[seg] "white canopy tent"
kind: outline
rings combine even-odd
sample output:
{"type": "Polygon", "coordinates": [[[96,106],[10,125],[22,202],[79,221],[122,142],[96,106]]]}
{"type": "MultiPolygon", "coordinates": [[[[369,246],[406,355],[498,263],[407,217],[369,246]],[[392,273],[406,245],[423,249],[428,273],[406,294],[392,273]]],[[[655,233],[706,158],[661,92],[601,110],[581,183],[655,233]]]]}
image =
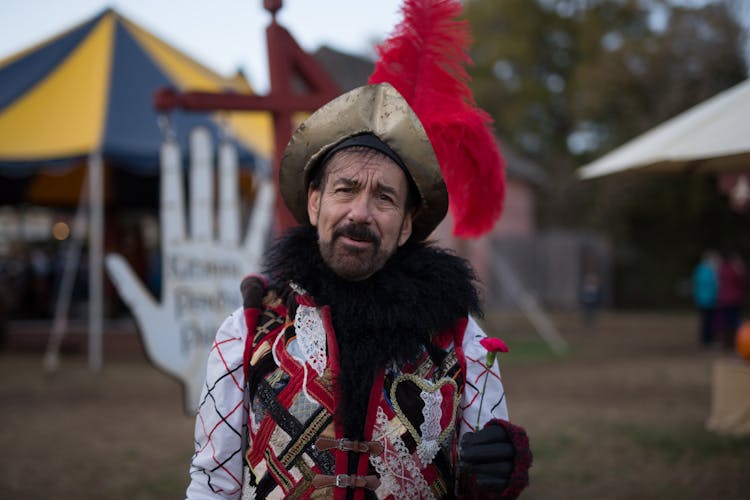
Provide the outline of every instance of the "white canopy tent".
{"type": "Polygon", "coordinates": [[[584,180],[629,171],[667,172],[680,170],[713,172],[731,170],[750,170],[750,78],[741,83],[695,106],[626,143],[593,162],[581,167],[577,174],[584,180]]]}

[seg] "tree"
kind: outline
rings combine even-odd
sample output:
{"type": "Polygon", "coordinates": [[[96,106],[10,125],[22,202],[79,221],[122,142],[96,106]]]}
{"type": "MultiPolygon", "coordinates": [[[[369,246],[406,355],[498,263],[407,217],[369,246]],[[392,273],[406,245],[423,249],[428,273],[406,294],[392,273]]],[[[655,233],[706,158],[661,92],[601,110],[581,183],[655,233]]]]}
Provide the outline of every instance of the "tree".
{"type": "Polygon", "coordinates": [[[741,4],[723,1],[703,2],[700,7],[664,0],[467,0],[465,9],[476,39],[472,54],[475,64],[471,71],[476,99],[494,117],[500,138],[544,167],[550,176],[552,188],[542,194],[540,208],[542,225],[597,228],[613,240],[622,290],[619,303],[664,303],[666,294],[704,247],[726,238],[700,225],[706,221],[697,214],[706,211],[722,222],[712,226],[726,229],[740,223],[714,189],[710,178],[689,179],[644,176],[606,179],[594,182],[581,182],[574,173],[578,167],[665,120],[748,77],[743,53],[743,32],[734,15],[741,4]],[[664,243],[664,227],[681,228],[682,233],[674,235],[670,271],[653,276],[653,298],[636,297],[628,270],[644,266],[664,243]],[[685,218],[684,205],[694,207],[691,218],[685,218]]]}

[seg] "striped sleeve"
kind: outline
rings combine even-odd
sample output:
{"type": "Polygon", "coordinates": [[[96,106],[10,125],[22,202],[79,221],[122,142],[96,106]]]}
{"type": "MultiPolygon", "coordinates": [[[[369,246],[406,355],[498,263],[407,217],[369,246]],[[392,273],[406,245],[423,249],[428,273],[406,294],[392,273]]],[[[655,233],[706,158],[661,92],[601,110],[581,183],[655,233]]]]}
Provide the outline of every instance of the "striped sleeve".
{"type": "Polygon", "coordinates": [[[219,328],[208,358],[206,379],[202,392],[195,427],[195,449],[190,468],[191,480],[187,490],[187,498],[191,500],[218,499],[239,499],[241,494],[243,462],[242,451],[248,416],[248,408],[244,396],[245,380],[243,368],[243,357],[247,329],[241,307],[233,312],[219,328]]]}

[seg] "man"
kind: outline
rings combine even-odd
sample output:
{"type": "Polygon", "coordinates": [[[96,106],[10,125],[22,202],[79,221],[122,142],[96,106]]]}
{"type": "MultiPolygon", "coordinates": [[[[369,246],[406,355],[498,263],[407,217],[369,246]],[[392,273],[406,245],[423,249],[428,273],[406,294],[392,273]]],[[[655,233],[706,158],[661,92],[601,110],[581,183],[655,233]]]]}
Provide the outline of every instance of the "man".
{"type": "Polygon", "coordinates": [[[448,199],[438,163],[422,124],[401,95],[389,83],[361,87],[339,97],[310,116],[295,133],[284,154],[280,172],[280,190],[289,209],[302,226],[289,231],[268,253],[265,277],[248,277],[243,283],[244,310],[235,312],[219,329],[208,363],[207,377],[196,425],[196,447],[187,498],[445,498],[450,497],[515,498],[525,486],[531,458],[524,430],[509,423],[501,379],[496,365],[485,366],[487,352],[478,342],[486,336],[470,315],[480,313],[473,272],[465,261],[423,242],[446,214],[448,199]]]}

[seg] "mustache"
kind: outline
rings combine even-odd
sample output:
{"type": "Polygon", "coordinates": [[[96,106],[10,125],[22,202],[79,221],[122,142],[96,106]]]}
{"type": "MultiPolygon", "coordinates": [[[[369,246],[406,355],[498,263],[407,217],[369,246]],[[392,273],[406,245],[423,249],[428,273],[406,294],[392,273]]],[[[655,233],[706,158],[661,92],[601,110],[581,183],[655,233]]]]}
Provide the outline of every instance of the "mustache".
{"type": "Polygon", "coordinates": [[[380,241],[376,234],[366,226],[359,224],[353,223],[338,228],[334,231],[332,240],[334,240],[341,236],[346,236],[355,240],[372,242],[378,244],[380,241]]]}

